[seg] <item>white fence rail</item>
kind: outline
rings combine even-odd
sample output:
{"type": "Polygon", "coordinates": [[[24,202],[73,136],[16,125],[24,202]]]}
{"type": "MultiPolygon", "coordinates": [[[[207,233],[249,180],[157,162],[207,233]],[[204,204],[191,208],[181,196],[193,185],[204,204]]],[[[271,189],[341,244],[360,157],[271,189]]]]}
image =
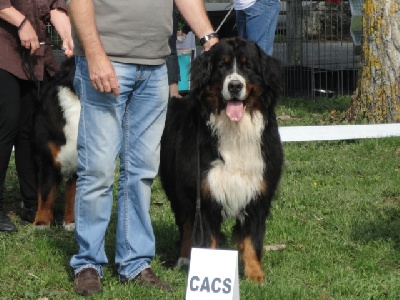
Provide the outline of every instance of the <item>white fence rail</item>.
{"type": "Polygon", "coordinates": [[[400,124],[375,124],[371,125],[336,125],[314,126],[283,126],[279,128],[282,142],[318,141],[341,140],[372,138],[395,137],[400,137],[400,124]]]}

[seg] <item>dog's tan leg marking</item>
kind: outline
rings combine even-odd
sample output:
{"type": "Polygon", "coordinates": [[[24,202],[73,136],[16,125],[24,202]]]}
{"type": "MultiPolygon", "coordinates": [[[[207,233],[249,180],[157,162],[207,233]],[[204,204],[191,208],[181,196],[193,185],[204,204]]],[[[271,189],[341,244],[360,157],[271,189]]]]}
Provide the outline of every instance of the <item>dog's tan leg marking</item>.
{"type": "Polygon", "coordinates": [[[246,277],[253,281],[260,282],[264,280],[264,273],[262,270],[260,261],[257,256],[255,251],[250,237],[246,237],[241,241],[238,242],[238,247],[241,254],[241,258],[243,263],[246,277]]]}
{"type": "Polygon", "coordinates": [[[218,248],[218,243],[217,239],[213,234],[211,237],[211,243],[210,248],[214,249],[218,248]]]}
{"type": "Polygon", "coordinates": [[[191,240],[192,230],[192,226],[189,220],[186,220],[183,226],[183,232],[182,237],[180,254],[180,258],[188,258],[190,257],[191,247],[191,240]]]}
{"type": "Polygon", "coordinates": [[[74,177],[67,180],[65,190],[65,207],[64,218],[64,222],[66,225],[74,223],[74,208],[76,189],[76,177],[74,177]]]}
{"type": "Polygon", "coordinates": [[[201,183],[201,194],[204,199],[211,199],[211,194],[210,187],[207,182],[207,180],[203,180],[201,183]]]}
{"type": "Polygon", "coordinates": [[[266,181],[264,179],[262,182],[261,180],[260,186],[260,190],[262,194],[266,195],[268,190],[268,185],[266,181]]]}
{"type": "Polygon", "coordinates": [[[51,188],[50,192],[47,199],[42,199],[41,193],[39,189],[38,194],[38,211],[37,209],[35,220],[33,224],[37,226],[42,225],[46,226],[50,226],[53,219],[53,206],[57,191],[57,185],[53,185],[51,188]]]}
{"type": "MultiPolygon", "coordinates": [[[[53,219],[53,207],[56,196],[58,186],[55,183],[51,188],[50,192],[46,200],[42,198],[42,193],[39,187],[38,194],[38,209],[36,213],[35,219],[33,224],[37,226],[50,226],[53,219]]],[[[60,167],[60,163],[56,159],[60,150],[59,146],[49,141],[48,146],[50,151],[53,158],[53,163],[56,167],[60,167]]]]}
{"type": "Polygon", "coordinates": [[[50,151],[53,158],[53,162],[54,166],[58,167],[59,168],[61,167],[60,162],[56,160],[57,157],[60,151],[60,147],[57,145],[51,142],[49,142],[48,145],[50,151]]]}

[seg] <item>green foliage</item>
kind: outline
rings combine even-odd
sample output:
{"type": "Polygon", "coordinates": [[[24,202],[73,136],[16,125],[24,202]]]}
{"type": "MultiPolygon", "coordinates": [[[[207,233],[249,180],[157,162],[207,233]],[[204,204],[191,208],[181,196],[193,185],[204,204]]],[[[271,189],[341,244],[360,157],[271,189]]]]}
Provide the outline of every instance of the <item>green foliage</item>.
{"type": "MultiPolygon", "coordinates": [[[[240,275],[240,295],[242,299],[399,299],[400,290],[400,138],[326,142],[284,143],[285,163],[283,175],[267,226],[265,245],[278,244],[286,246],[284,250],[263,252],[263,267],[266,274],[266,282],[260,285],[248,281],[240,275]]],[[[36,230],[31,226],[18,225],[19,233],[11,234],[0,233],[0,299],[80,299],[72,291],[73,273],[69,265],[70,258],[77,250],[73,234],[57,227],[46,230],[36,230]]],[[[161,278],[168,280],[174,286],[174,294],[168,295],[155,289],[119,284],[114,263],[115,213],[107,233],[106,250],[111,264],[105,267],[104,293],[89,299],[183,299],[185,295],[187,272],[175,269],[174,264],[178,256],[176,244],[178,234],[170,208],[157,177],[153,185],[151,212],[157,242],[156,257],[152,265],[161,278]]],[[[311,125],[341,123],[341,116],[347,108],[349,100],[345,98],[326,99],[282,99],[277,116],[291,116],[292,118],[280,120],[281,125],[311,125]],[[330,117],[335,110],[335,118],[330,117]]],[[[7,175],[6,190],[7,208],[17,225],[20,220],[12,213],[17,211],[18,185],[14,166],[12,161],[7,175]]],[[[232,222],[228,221],[224,228],[226,234],[230,235],[232,222]]],[[[234,244],[228,240],[227,247],[234,249],[234,244]]]]}

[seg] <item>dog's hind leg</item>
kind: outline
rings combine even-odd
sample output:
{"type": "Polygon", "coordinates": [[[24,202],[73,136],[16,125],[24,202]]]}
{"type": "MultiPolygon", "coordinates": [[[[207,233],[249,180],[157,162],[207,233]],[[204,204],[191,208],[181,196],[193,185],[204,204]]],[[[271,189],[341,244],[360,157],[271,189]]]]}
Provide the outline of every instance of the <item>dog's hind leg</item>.
{"type": "Polygon", "coordinates": [[[43,191],[43,187],[39,187],[38,194],[38,211],[37,209],[35,220],[33,224],[37,226],[50,227],[53,219],[53,210],[54,202],[56,197],[58,185],[54,182],[48,191],[43,191]]]}
{"type": "Polygon", "coordinates": [[[35,219],[33,224],[37,226],[50,227],[53,220],[53,210],[54,202],[56,198],[58,188],[61,178],[58,169],[48,161],[43,160],[39,165],[38,180],[38,191],[37,195],[38,199],[38,207],[35,219]]]}
{"type": "Polygon", "coordinates": [[[65,202],[64,223],[64,228],[69,231],[73,231],[75,229],[74,216],[74,207],[76,191],[76,182],[77,178],[75,174],[73,177],[67,180],[65,190],[65,202]]]}

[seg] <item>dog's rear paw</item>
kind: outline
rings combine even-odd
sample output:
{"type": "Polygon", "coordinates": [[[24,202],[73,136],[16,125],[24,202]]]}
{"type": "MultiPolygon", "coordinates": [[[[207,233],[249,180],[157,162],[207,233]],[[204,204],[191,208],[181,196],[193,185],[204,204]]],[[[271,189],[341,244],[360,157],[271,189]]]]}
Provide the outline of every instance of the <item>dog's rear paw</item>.
{"type": "Polygon", "coordinates": [[[63,223],[63,226],[66,231],[74,231],[75,229],[75,223],[71,223],[67,224],[63,223]]]}

